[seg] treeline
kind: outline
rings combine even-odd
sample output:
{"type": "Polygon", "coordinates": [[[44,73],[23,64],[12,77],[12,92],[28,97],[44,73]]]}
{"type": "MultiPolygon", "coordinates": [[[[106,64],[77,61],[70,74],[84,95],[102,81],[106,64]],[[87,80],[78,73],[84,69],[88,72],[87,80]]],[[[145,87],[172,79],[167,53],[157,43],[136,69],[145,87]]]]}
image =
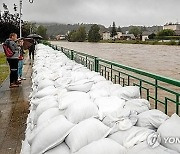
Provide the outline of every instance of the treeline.
{"type": "Polygon", "coordinates": [[[95,24],[91,26],[89,31],[88,32],[87,34],[86,31],[86,30],[84,26],[80,26],[77,30],[74,30],[69,33],[67,37],[67,40],[71,42],[83,42],[87,40],[90,42],[96,42],[100,41],[101,37],[100,32],[100,27],[96,24],[95,24]]]}
{"type": "MultiPolygon", "coordinates": [[[[17,11],[17,7],[14,3],[14,11],[12,14],[9,10],[8,7],[4,2],[3,4],[3,9],[4,9],[2,13],[0,13],[0,42],[4,42],[9,36],[10,33],[17,33],[19,38],[20,25],[19,27],[20,20],[20,16],[18,12],[17,11]]],[[[47,39],[47,30],[44,26],[40,25],[38,26],[35,24],[28,22],[22,20],[22,36],[25,37],[31,33],[35,33],[40,35],[45,39],[47,39]]]]}

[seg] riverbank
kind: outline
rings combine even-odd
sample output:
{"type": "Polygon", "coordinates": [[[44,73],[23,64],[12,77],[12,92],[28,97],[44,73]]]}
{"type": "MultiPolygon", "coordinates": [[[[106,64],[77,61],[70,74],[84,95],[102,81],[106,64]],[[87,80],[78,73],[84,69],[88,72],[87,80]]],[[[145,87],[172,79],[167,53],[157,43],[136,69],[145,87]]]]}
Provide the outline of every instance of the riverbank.
{"type": "Polygon", "coordinates": [[[3,52],[1,53],[0,54],[0,75],[1,73],[0,78],[0,86],[2,83],[7,77],[9,73],[9,69],[8,65],[6,61],[6,58],[3,52]]]}
{"type": "Polygon", "coordinates": [[[157,40],[150,40],[146,41],[134,40],[114,40],[116,41],[110,40],[100,40],[99,44],[100,43],[115,43],[130,44],[138,44],[153,45],[171,45],[180,46],[180,41],[178,42],[177,42],[173,40],[172,40],[168,42],[162,42],[164,41],[160,42],[157,40]]]}

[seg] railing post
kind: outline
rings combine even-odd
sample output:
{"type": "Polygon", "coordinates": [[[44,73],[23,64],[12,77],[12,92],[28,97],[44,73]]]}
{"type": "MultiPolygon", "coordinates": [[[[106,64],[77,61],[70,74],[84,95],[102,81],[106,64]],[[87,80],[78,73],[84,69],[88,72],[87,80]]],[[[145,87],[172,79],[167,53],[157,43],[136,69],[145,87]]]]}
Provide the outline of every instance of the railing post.
{"type": "Polygon", "coordinates": [[[58,50],[58,46],[56,44],[55,49],[58,50]]]}
{"type": "Polygon", "coordinates": [[[64,51],[63,47],[61,47],[61,50],[64,54],[64,51]]]}
{"type": "Polygon", "coordinates": [[[71,60],[74,60],[74,53],[72,49],[71,51],[71,55],[70,56],[71,60]]]}
{"type": "Polygon", "coordinates": [[[99,61],[97,57],[96,56],[94,60],[95,66],[94,70],[95,68],[95,72],[99,72],[99,61]]]}

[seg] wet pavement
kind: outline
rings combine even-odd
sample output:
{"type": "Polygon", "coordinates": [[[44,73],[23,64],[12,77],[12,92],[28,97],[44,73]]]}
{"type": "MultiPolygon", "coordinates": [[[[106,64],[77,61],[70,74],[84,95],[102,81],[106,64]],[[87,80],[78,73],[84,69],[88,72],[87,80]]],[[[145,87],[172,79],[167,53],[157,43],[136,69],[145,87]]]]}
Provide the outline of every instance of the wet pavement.
{"type": "Polygon", "coordinates": [[[26,122],[27,116],[29,111],[28,110],[29,107],[28,98],[31,88],[31,76],[32,68],[26,60],[27,65],[24,65],[24,77],[26,77],[26,80],[22,81],[22,85],[20,87],[16,88],[9,89],[9,78],[8,78],[4,81],[0,87],[0,154],[19,154],[21,149],[21,143],[24,138],[24,134],[26,127],[26,122]]]}

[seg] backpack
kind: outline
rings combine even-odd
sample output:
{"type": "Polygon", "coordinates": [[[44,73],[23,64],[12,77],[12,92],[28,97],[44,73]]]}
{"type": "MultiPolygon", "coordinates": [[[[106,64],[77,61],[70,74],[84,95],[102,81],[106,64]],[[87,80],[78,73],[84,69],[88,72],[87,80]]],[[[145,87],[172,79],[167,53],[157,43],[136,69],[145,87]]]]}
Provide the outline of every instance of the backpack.
{"type": "Polygon", "coordinates": [[[11,57],[15,54],[14,53],[7,44],[4,43],[3,46],[4,52],[7,58],[10,57],[11,57]]]}

